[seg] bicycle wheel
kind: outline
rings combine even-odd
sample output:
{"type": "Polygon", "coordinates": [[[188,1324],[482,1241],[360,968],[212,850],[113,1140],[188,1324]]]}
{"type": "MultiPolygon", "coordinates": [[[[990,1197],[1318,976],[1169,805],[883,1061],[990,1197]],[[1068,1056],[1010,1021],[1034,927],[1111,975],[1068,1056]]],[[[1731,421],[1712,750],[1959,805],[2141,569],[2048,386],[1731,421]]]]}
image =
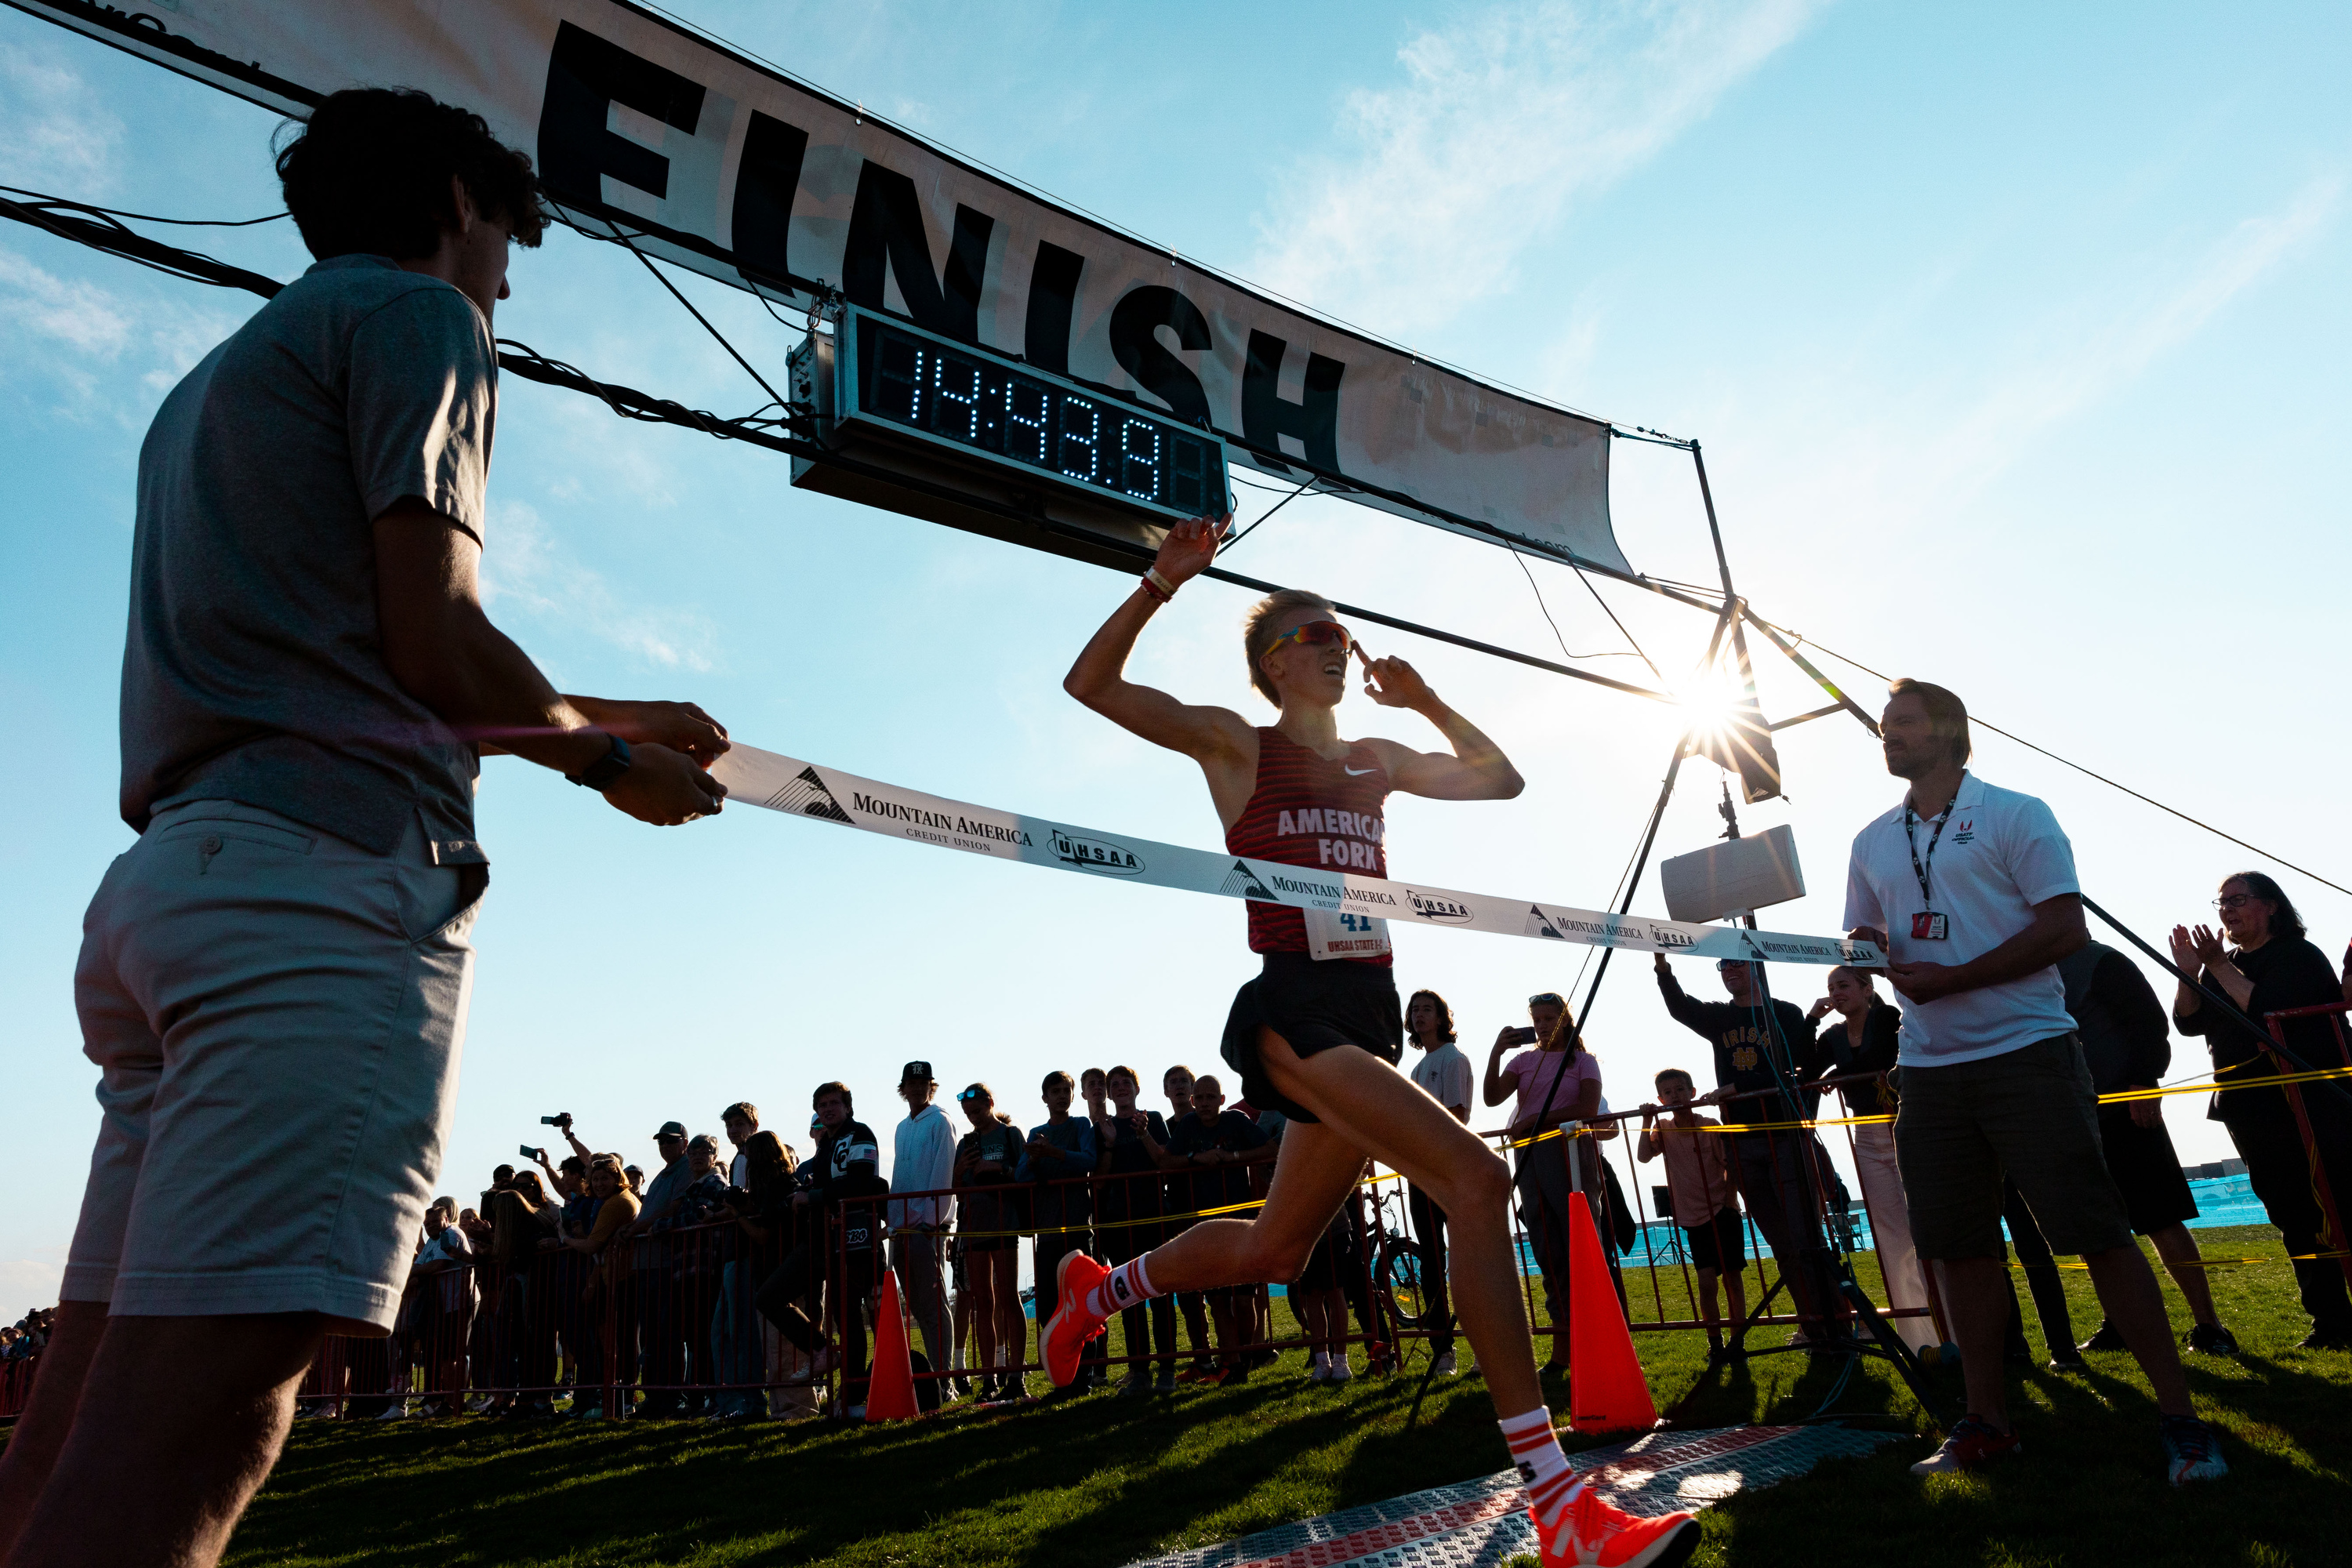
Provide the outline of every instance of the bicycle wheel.
{"type": "Polygon", "coordinates": [[[1387,1233],[1381,1244],[1376,1285],[1386,1311],[1400,1330],[1419,1326],[1423,1315],[1423,1263],[1415,1244],[1402,1235],[1387,1233]]]}

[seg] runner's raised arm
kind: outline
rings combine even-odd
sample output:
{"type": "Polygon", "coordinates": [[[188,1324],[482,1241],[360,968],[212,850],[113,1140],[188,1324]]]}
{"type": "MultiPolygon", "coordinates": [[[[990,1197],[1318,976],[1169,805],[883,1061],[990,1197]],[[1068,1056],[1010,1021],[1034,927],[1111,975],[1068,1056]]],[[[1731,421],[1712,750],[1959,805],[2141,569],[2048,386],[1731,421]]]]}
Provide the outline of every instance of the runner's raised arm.
{"type": "Polygon", "coordinates": [[[1241,715],[1223,707],[1187,705],[1167,692],[1126,679],[1123,668],[1144,626],[1175,588],[1211,564],[1231,520],[1193,519],[1175,525],[1165,537],[1151,570],[1166,587],[1160,590],[1146,577],[1091,638],[1063,681],[1067,694],[1141,738],[1193,758],[1208,775],[1213,798],[1227,821],[1247,798],[1256,763],[1256,731],[1241,715]]]}
{"type": "Polygon", "coordinates": [[[1496,744],[1439,699],[1415,669],[1402,658],[1391,657],[1367,661],[1365,693],[1380,705],[1410,709],[1429,720],[1454,747],[1451,753],[1422,752],[1384,738],[1367,738],[1363,743],[1381,756],[1396,790],[1430,798],[1452,800],[1511,799],[1524,791],[1524,779],[1496,744]]]}

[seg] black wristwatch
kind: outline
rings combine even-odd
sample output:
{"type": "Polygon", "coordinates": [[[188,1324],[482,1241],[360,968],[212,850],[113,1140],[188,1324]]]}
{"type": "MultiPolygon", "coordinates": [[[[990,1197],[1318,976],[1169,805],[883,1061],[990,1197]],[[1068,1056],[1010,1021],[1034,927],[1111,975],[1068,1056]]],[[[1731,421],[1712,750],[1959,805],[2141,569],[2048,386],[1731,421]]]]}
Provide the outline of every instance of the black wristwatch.
{"type": "Polygon", "coordinates": [[[566,775],[572,783],[601,792],[607,790],[629,770],[632,763],[631,749],[618,735],[607,734],[610,744],[608,752],[578,773],[566,775]]]}

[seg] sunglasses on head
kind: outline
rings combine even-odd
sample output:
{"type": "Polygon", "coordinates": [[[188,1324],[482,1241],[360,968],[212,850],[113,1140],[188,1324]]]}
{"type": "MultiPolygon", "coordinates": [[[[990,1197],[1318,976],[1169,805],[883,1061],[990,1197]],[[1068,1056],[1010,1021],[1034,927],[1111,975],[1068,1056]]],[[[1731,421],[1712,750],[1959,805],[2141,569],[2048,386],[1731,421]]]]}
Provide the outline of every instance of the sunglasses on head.
{"type": "Polygon", "coordinates": [[[1540,1005],[1565,1006],[1564,998],[1555,993],[1547,992],[1529,996],[1527,1005],[1530,1007],[1540,1005]]]}
{"type": "Polygon", "coordinates": [[[1352,650],[1355,641],[1346,627],[1336,621],[1318,620],[1301,624],[1274,639],[1265,651],[1270,654],[1294,642],[1303,646],[1322,646],[1337,642],[1344,652],[1352,650]]]}

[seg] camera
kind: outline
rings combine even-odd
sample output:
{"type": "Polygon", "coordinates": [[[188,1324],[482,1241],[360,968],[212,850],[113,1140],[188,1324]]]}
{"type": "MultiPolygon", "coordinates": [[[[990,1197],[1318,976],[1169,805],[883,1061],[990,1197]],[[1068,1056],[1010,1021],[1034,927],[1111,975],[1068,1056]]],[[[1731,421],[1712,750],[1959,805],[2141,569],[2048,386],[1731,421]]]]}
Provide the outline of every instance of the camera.
{"type": "Polygon", "coordinates": [[[1520,1045],[1533,1045],[1538,1043],[1537,1030],[1531,1026],[1524,1026],[1509,1031],[1508,1037],[1510,1043],[1520,1045]]]}
{"type": "Polygon", "coordinates": [[[568,1130],[573,1119],[566,1112],[554,1115],[543,1115],[539,1119],[541,1124],[568,1130]]]}

